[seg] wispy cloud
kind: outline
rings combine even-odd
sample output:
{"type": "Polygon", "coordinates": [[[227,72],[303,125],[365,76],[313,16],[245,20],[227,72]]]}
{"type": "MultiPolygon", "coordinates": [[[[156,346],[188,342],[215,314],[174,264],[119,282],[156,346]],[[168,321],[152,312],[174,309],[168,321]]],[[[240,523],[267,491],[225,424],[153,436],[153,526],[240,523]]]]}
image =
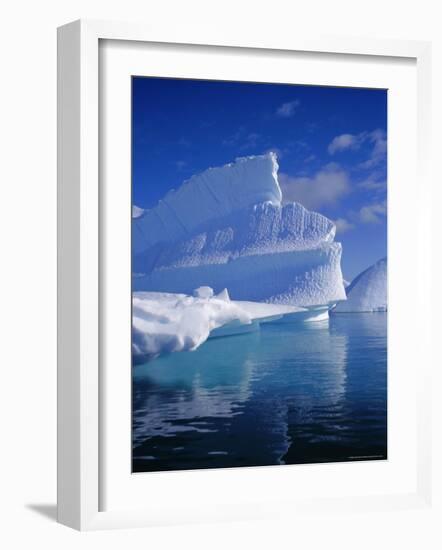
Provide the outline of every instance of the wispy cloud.
{"type": "Polygon", "coordinates": [[[347,172],[342,169],[335,163],[330,163],[311,176],[292,176],[282,173],[279,174],[279,180],[285,202],[299,202],[309,209],[316,209],[326,206],[334,205],[344,196],[350,192],[350,186],[347,172]]]}
{"type": "Polygon", "coordinates": [[[369,169],[377,165],[381,162],[386,158],[387,150],[387,140],[385,132],[379,129],[374,131],[369,134],[368,139],[373,145],[373,148],[371,152],[370,158],[364,162],[360,164],[361,168],[369,169]]]}
{"type": "Polygon", "coordinates": [[[179,160],[175,162],[175,165],[178,171],[181,171],[187,166],[187,162],[183,160],[179,160]]]}
{"type": "Polygon", "coordinates": [[[341,234],[346,232],[354,228],[355,227],[353,223],[344,218],[337,218],[334,222],[336,226],[336,230],[338,234],[341,234]]]}
{"type": "Polygon", "coordinates": [[[360,222],[367,224],[379,224],[386,217],[387,213],[387,201],[382,201],[384,202],[369,204],[371,205],[364,206],[359,210],[358,217],[360,222]]]}
{"type": "Polygon", "coordinates": [[[184,137],[180,137],[178,141],[178,145],[186,148],[190,147],[191,143],[189,140],[184,137]]]}
{"type": "Polygon", "coordinates": [[[316,158],[316,155],[312,154],[308,155],[304,160],[304,163],[309,163],[313,162],[316,158]]]}
{"type": "Polygon", "coordinates": [[[237,145],[241,138],[244,134],[245,132],[245,128],[243,127],[239,127],[238,130],[226,138],[222,140],[222,144],[225,146],[232,146],[237,145]]]}
{"type": "Polygon", "coordinates": [[[381,192],[385,191],[387,184],[385,178],[381,177],[376,173],[372,173],[365,179],[356,183],[356,186],[361,189],[370,191],[381,192]]]}
{"type": "Polygon", "coordinates": [[[333,156],[337,153],[349,150],[355,150],[360,149],[363,144],[368,144],[372,146],[369,157],[366,161],[360,163],[359,168],[368,169],[377,165],[386,158],[387,148],[387,140],[385,131],[381,129],[377,129],[370,132],[362,132],[358,134],[342,134],[335,137],[333,139],[328,146],[328,153],[333,156]]]}
{"type": "Polygon", "coordinates": [[[339,152],[351,149],[358,149],[363,141],[363,134],[356,135],[350,134],[342,134],[335,137],[331,142],[328,147],[328,151],[331,156],[339,152]]]}
{"type": "Polygon", "coordinates": [[[261,138],[261,135],[257,133],[253,132],[251,132],[244,137],[240,146],[240,150],[245,150],[255,148],[261,138]]]}
{"type": "MultiPolygon", "coordinates": [[[[369,207],[372,204],[386,204],[387,194],[387,190],[386,171],[384,166],[380,165],[379,169],[375,168],[369,171],[369,173],[363,172],[367,175],[362,180],[356,181],[355,186],[365,202],[370,202],[369,207]]],[[[362,214],[362,219],[371,219],[371,210],[369,210],[367,215],[364,210],[362,214]]]]}
{"type": "Polygon", "coordinates": [[[288,118],[292,117],[295,113],[300,104],[300,100],[291,100],[293,101],[286,102],[282,104],[278,107],[276,111],[276,115],[279,117],[288,118]]]}
{"type": "Polygon", "coordinates": [[[223,140],[222,143],[225,146],[236,147],[240,150],[252,149],[256,147],[261,139],[261,134],[254,132],[248,132],[244,126],[240,126],[238,130],[223,140]]]}

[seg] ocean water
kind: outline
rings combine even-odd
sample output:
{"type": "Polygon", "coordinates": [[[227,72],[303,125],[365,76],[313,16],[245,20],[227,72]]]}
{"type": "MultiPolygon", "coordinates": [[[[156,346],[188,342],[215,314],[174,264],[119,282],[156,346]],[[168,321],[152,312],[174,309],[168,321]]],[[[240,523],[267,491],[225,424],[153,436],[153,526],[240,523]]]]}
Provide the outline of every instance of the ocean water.
{"type": "Polygon", "coordinates": [[[342,314],[331,316],[329,321],[307,324],[266,324],[258,332],[209,340],[196,351],[171,354],[133,368],[133,472],[172,470],[387,459],[387,313],[362,314],[342,314]]]}

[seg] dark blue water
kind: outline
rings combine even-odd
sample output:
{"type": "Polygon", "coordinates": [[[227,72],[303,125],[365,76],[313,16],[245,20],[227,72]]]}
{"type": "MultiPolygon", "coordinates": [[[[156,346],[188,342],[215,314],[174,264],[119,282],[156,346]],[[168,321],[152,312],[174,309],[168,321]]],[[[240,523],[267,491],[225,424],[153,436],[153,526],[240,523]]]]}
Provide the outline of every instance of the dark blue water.
{"type": "Polygon", "coordinates": [[[257,333],[209,340],[196,351],[171,354],[134,368],[133,383],[133,472],[209,468],[386,459],[387,455],[387,313],[341,314],[332,316],[328,322],[307,325],[267,324],[257,333]]]}

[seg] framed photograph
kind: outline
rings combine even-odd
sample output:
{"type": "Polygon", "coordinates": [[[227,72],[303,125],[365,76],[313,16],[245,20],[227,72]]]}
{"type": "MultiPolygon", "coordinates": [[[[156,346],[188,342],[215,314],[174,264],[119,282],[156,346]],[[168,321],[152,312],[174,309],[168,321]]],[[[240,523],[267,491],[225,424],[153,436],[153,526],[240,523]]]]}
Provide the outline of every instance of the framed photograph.
{"type": "Polygon", "coordinates": [[[211,44],[202,36],[162,36],[137,25],[80,21],[59,28],[58,89],[59,226],[58,495],[59,521],[78,530],[262,517],[280,517],[320,511],[428,506],[431,495],[430,408],[431,330],[431,245],[427,205],[432,203],[428,169],[430,103],[428,94],[430,45],[426,43],[336,38],[311,40],[298,37],[270,45],[228,36],[211,44]]]}
{"type": "Polygon", "coordinates": [[[142,472],[298,464],[387,459],[387,90],[343,87],[132,76],[132,471],[142,472]]]}

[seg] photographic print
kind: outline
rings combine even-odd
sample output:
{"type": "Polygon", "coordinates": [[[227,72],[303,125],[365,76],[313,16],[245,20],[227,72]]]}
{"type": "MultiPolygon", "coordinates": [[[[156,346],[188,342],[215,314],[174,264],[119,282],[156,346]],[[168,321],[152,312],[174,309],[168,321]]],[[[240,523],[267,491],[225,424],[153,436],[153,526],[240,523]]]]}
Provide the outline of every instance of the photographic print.
{"type": "Polygon", "coordinates": [[[132,471],[138,472],[303,464],[387,459],[387,90],[375,89],[143,77],[132,77],[132,471]]]}

